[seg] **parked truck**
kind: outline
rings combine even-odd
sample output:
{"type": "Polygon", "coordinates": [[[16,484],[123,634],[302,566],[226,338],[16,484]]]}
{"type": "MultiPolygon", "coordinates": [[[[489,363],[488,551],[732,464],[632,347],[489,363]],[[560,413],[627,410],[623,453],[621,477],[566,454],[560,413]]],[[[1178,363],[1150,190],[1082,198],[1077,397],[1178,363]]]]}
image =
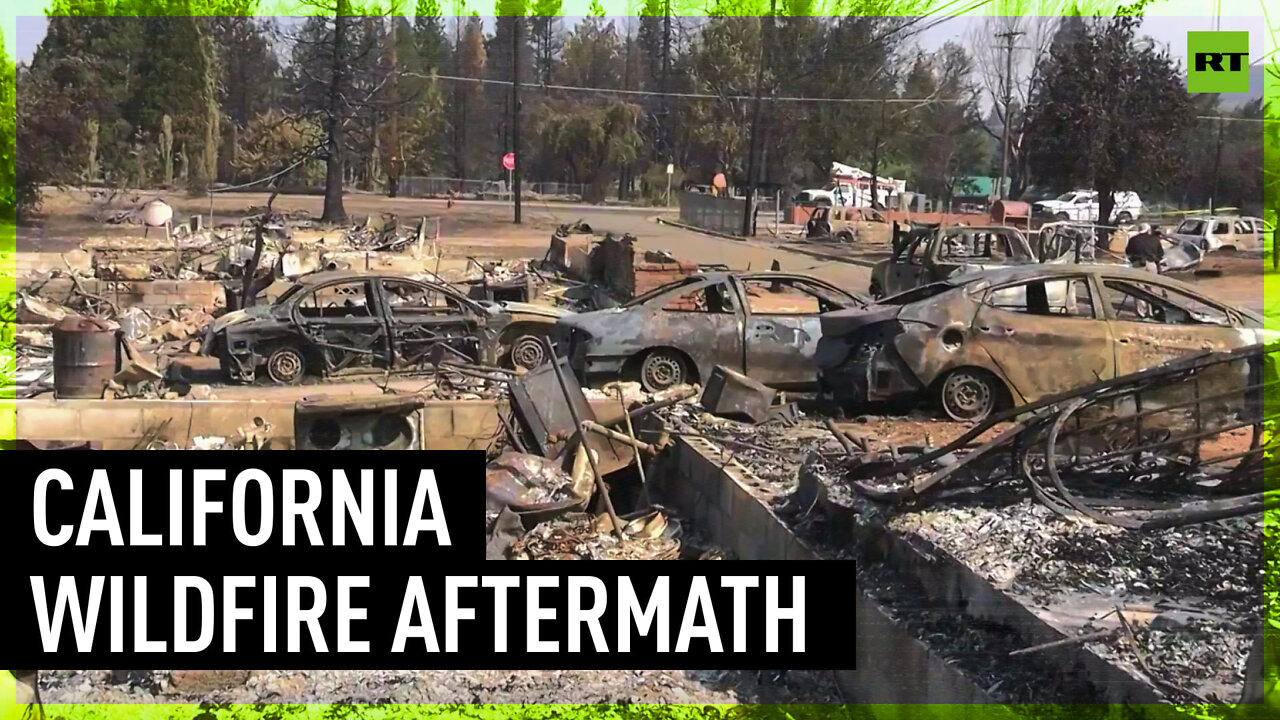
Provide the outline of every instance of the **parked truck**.
{"type": "MultiPolygon", "coordinates": [[[[1032,216],[1044,220],[1069,221],[1095,223],[1099,222],[1100,205],[1097,191],[1084,189],[1071,191],[1052,199],[1035,202],[1032,207],[1032,216]]],[[[1114,192],[1114,206],[1108,222],[1125,225],[1142,215],[1143,207],[1141,198],[1133,191],[1114,192]]]]}

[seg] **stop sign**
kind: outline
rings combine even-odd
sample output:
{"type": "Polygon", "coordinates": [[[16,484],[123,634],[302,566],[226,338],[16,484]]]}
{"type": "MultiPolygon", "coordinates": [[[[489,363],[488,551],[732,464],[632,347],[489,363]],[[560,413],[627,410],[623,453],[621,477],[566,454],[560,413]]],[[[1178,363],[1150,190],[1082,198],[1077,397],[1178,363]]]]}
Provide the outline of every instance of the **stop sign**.
{"type": "Polygon", "coordinates": [[[515,166],[515,153],[506,153],[502,159],[502,164],[503,168],[509,171],[514,170],[515,166]]]}

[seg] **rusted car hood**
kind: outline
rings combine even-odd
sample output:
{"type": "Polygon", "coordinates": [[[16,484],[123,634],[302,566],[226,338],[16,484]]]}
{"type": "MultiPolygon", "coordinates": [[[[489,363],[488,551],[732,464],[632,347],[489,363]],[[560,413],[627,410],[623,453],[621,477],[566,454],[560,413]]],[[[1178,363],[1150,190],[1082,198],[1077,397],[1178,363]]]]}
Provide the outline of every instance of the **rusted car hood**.
{"type": "Polygon", "coordinates": [[[892,305],[872,305],[865,309],[850,309],[835,311],[823,314],[820,318],[821,326],[822,337],[840,337],[849,335],[866,326],[896,318],[902,309],[902,306],[892,305]]]}
{"type": "Polygon", "coordinates": [[[209,326],[209,333],[216,333],[230,326],[261,319],[269,318],[273,316],[271,305],[256,305],[248,308],[229,312],[218,318],[209,326]]]}

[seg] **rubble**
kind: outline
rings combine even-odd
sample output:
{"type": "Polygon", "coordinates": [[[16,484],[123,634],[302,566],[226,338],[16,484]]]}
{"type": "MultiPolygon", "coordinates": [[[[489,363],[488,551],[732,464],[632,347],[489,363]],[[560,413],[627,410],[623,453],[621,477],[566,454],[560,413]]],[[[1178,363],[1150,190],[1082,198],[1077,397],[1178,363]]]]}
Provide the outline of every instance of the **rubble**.
{"type": "Polygon", "coordinates": [[[741,671],[629,670],[620,671],[584,670],[513,671],[509,670],[368,671],[334,670],[251,671],[243,681],[196,692],[173,680],[174,670],[135,671],[131,676],[116,677],[109,671],[87,670],[42,671],[39,676],[41,698],[48,703],[228,703],[267,706],[332,703],[336,697],[354,704],[394,703],[417,704],[517,703],[529,705],[524,712],[531,718],[543,718],[538,708],[547,706],[546,720],[562,712],[555,703],[593,703],[628,704],[687,703],[703,705],[703,720],[733,720],[732,706],[741,703],[776,703],[795,702],[834,703],[843,702],[831,672],[791,671],[771,682],[763,682],[761,673],[741,671]]]}
{"type": "Polygon", "coordinates": [[[610,520],[607,516],[592,517],[584,514],[573,514],[539,524],[511,545],[507,556],[513,560],[676,560],[681,555],[680,524],[660,511],[654,510],[639,518],[635,518],[626,523],[622,540],[608,532],[610,520]]]}

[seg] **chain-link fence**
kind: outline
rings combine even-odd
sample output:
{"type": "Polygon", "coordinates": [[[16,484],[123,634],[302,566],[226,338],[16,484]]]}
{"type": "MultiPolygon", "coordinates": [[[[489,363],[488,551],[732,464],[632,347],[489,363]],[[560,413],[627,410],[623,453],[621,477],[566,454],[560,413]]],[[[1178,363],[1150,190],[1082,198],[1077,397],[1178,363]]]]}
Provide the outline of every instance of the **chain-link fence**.
{"type": "MultiPolygon", "coordinates": [[[[499,199],[510,198],[511,194],[507,181],[457,179],[441,177],[410,176],[401,178],[400,185],[400,194],[413,197],[454,196],[488,199],[499,199]]],[[[585,183],[544,182],[522,182],[524,194],[532,195],[582,198],[588,187],[585,183]]]]}

